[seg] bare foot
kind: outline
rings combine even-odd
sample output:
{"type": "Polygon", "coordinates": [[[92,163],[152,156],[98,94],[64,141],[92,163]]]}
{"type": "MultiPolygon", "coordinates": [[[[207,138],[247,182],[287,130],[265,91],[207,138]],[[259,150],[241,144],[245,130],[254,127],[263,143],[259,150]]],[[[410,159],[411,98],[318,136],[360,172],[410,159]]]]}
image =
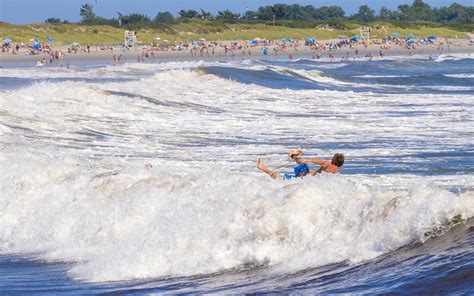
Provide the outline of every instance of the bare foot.
{"type": "Polygon", "coordinates": [[[266,168],[266,167],[263,162],[259,157],[257,161],[258,163],[258,167],[257,165],[258,169],[259,169],[264,171],[266,168]]]}

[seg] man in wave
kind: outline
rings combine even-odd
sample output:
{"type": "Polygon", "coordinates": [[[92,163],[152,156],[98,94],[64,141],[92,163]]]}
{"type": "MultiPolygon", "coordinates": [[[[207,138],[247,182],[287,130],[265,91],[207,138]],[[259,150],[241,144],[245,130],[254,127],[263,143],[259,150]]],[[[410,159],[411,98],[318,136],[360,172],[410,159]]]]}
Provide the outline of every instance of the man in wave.
{"type": "Polygon", "coordinates": [[[336,153],[332,158],[331,162],[315,158],[315,159],[302,159],[303,150],[297,149],[289,154],[289,157],[294,160],[298,165],[294,169],[294,175],[288,174],[281,174],[272,171],[268,169],[260,158],[258,160],[258,168],[268,174],[274,179],[278,178],[282,180],[287,180],[298,177],[303,177],[307,175],[313,176],[319,173],[325,172],[335,174],[339,173],[339,168],[343,165],[345,158],[343,154],[336,153]],[[313,163],[322,166],[317,170],[311,172],[308,167],[307,163],[313,163]]]}

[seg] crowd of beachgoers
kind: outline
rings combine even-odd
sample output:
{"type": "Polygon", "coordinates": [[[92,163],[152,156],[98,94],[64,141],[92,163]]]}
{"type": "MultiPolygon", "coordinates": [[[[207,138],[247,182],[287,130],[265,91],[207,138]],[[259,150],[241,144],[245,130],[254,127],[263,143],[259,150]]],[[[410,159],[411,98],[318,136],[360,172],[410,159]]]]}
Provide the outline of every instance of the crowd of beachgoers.
{"type": "Polygon", "coordinates": [[[2,43],[0,57],[5,55],[22,56],[38,56],[42,58],[36,66],[45,66],[49,64],[61,64],[65,56],[69,56],[99,53],[110,54],[114,64],[121,64],[127,55],[129,62],[132,52],[139,63],[171,53],[178,53],[182,56],[187,55],[194,58],[215,56],[222,57],[240,57],[244,59],[254,56],[264,57],[271,56],[283,56],[291,59],[295,56],[299,56],[303,53],[310,56],[314,59],[326,58],[332,61],[336,58],[334,53],[338,54],[338,59],[345,60],[361,58],[365,57],[370,60],[375,56],[384,57],[386,51],[397,49],[410,53],[418,49],[428,49],[434,52],[441,52],[449,50],[451,46],[474,46],[473,40],[468,38],[458,39],[437,38],[436,36],[419,37],[413,35],[406,37],[390,35],[380,39],[372,39],[366,43],[360,36],[356,35],[351,38],[344,38],[329,40],[319,40],[315,38],[307,38],[303,40],[284,39],[276,40],[257,38],[250,40],[228,41],[210,41],[201,39],[190,42],[176,43],[155,41],[147,45],[138,42],[133,48],[122,45],[96,45],[73,43],[69,45],[59,45],[55,42],[40,42],[37,38],[30,40],[34,43],[13,43],[8,39],[2,43]]]}

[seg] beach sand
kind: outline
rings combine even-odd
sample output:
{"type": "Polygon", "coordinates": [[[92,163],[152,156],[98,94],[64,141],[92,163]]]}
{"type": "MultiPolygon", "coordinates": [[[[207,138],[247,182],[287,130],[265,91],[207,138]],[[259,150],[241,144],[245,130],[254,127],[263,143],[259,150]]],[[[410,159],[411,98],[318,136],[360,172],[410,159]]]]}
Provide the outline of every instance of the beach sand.
{"type": "MultiPolygon", "coordinates": [[[[147,49],[124,50],[117,47],[112,50],[100,50],[99,47],[92,46],[90,52],[67,53],[67,46],[58,46],[53,48],[53,50],[60,50],[64,53],[61,64],[64,66],[70,64],[83,63],[89,61],[94,64],[99,63],[114,64],[114,55],[117,57],[121,55],[120,63],[131,62],[161,62],[201,60],[208,61],[252,59],[290,59],[307,58],[311,59],[315,58],[312,51],[309,46],[303,46],[304,41],[300,41],[300,45],[296,51],[294,47],[288,47],[275,54],[270,45],[268,55],[263,55],[263,46],[252,47],[248,49],[225,53],[223,47],[216,47],[214,53],[191,55],[189,50],[175,51],[176,50],[158,51],[154,51],[154,55],[147,58],[142,58],[143,54],[147,49]]],[[[423,45],[413,49],[395,45],[388,49],[383,49],[384,56],[395,57],[400,57],[421,56],[434,58],[442,54],[450,54],[461,53],[469,55],[474,54],[474,46],[470,45],[468,40],[464,39],[452,39],[449,46],[444,46],[441,51],[433,45],[423,45]]],[[[358,44],[352,48],[346,47],[333,51],[334,55],[333,61],[339,61],[346,56],[351,60],[368,60],[367,55],[371,54],[374,60],[380,59],[380,45],[376,44],[366,46],[358,44]],[[359,52],[356,56],[356,50],[359,52]]],[[[50,55],[43,53],[35,55],[25,55],[25,50],[20,50],[19,55],[13,55],[9,53],[0,53],[0,66],[4,67],[25,66],[35,66],[37,62],[44,58],[48,60],[50,55]]],[[[329,61],[328,54],[329,50],[325,50],[320,60],[329,61]]],[[[340,40],[320,40],[319,44],[326,44],[340,40]]]]}

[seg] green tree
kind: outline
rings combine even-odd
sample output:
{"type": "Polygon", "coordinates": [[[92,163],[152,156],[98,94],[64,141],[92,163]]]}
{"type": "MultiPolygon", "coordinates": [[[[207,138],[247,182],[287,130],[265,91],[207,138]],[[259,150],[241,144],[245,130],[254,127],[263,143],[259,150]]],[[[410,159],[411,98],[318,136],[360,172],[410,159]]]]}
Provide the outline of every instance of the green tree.
{"type": "Polygon", "coordinates": [[[364,22],[368,22],[376,20],[375,19],[375,11],[371,9],[366,5],[363,5],[359,7],[359,9],[358,13],[353,16],[354,19],[357,20],[364,22]]]}
{"type": "Polygon", "coordinates": [[[190,19],[197,18],[197,17],[199,13],[195,10],[180,10],[178,13],[180,18],[183,19],[190,19]]]}
{"type": "Polygon", "coordinates": [[[211,19],[212,17],[212,13],[208,11],[206,11],[202,9],[200,9],[201,11],[197,16],[198,18],[205,19],[211,19]]]}
{"type": "Polygon", "coordinates": [[[96,17],[95,13],[93,11],[93,6],[89,4],[83,4],[80,9],[80,16],[82,17],[82,21],[81,22],[85,24],[94,24],[96,17]]]}
{"type": "Polygon", "coordinates": [[[60,23],[62,21],[58,18],[49,18],[45,20],[45,23],[56,24],[60,23]]]}
{"type": "Polygon", "coordinates": [[[223,11],[218,11],[218,13],[216,17],[216,19],[226,21],[234,21],[239,19],[240,15],[241,14],[235,13],[233,13],[227,9],[223,11]]]}
{"type": "Polygon", "coordinates": [[[174,16],[169,12],[167,11],[165,12],[159,12],[154,19],[154,23],[159,25],[162,24],[166,25],[169,24],[173,23],[175,20],[174,16]]]}

